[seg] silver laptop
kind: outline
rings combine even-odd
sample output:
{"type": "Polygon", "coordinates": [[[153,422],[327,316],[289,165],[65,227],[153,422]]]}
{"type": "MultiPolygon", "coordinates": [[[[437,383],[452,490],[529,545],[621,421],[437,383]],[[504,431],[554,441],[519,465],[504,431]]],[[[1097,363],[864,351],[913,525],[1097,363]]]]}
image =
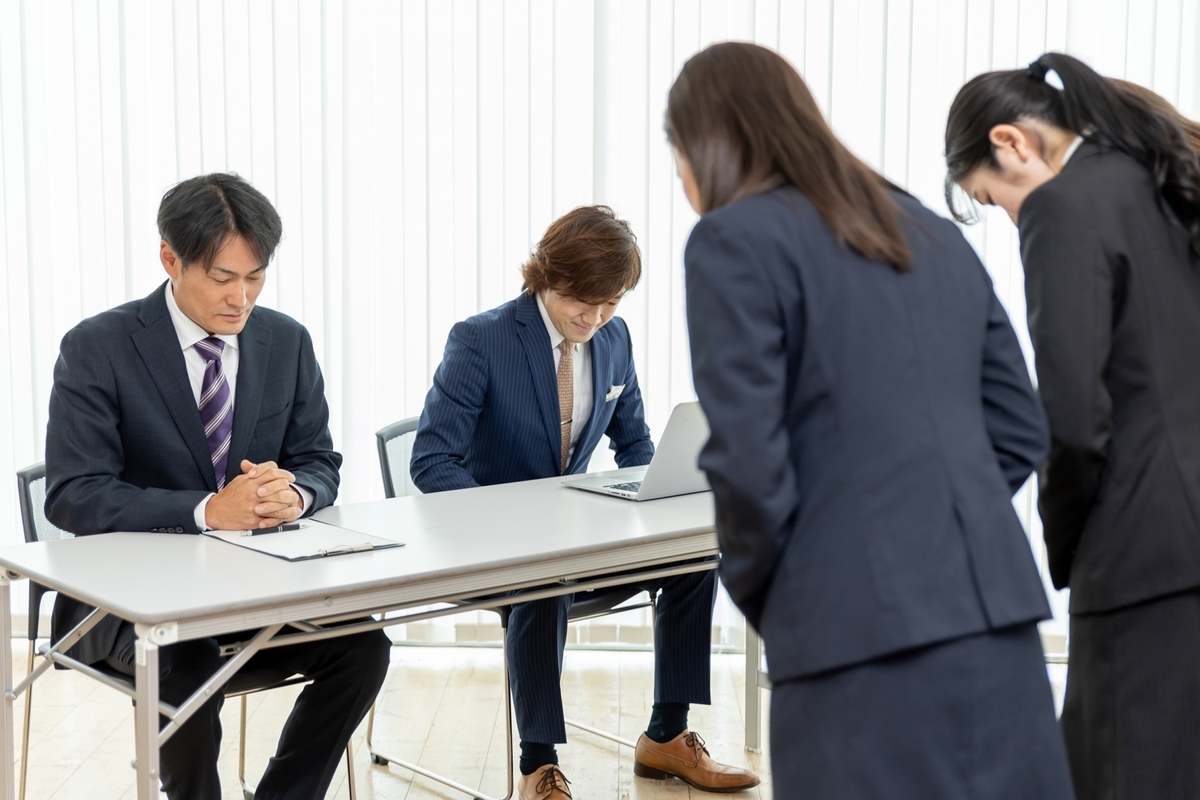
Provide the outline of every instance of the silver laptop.
{"type": "Polygon", "coordinates": [[[673,410],[651,462],[647,467],[637,470],[622,470],[619,476],[611,473],[564,481],[563,486],[600,493],[635,501],[643,501],[708,491],[710,487],[704,474],[697,466],[698,454],[709,437],[709,427],[698,402],[678,404],[673,410]]]}

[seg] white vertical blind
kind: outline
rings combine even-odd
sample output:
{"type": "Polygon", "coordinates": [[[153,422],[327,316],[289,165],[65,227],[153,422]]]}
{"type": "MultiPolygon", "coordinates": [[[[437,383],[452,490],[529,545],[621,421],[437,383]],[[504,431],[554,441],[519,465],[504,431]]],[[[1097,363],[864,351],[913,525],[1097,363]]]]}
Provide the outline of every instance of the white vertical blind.
{"type": "MultiPolygon", "coordinates": [[[[605,202],[631,222],[644,252],[645,278],[620,309],[631,327],[650,423],[657,435],[674,403],[693,397],[683,311],[682,249],[695,217],[682,196],[662,131],[666,92],[685,59],[711,41],[747,38],[778,49],[801,71],[836,131],[861,158],[942,212],[942,133],[949,102],[964,80],[982,71],[1022,66],[1047,49],[1074,52],[1102,72],[1148,84],[1193,117],[1200,107],[1196,54],[1197,0],[416,0],[274,0],[5,0],[0,3],[0,238],[3,322],[0,326],[0,465],[11,471],[41,458],[52,370],[61,336],[81,319],[148,292],[165,278],[157,260],[156,209],[163,190],[182,178],[218,169],[241,172],[277,204],[286,230],[261,301],[294,316],[310,327],[326,377],[335,441],[346,456],[341,499],[348,502],[382,496],[372,432],[386,423],[418,413],[452,323],[517,295],[520,266],[549,221],[580,203],[605,202]]],[[[966,232],[986,262],[1028,352],[1023,289],[1014,230],[1001,211],[966,232]]],[[[0,543],[20,541],[16,493],[0,491],[0,543]]],[[[1035,541],[1041,538],[1030,495],[1017,498],[1035,541]]]]}

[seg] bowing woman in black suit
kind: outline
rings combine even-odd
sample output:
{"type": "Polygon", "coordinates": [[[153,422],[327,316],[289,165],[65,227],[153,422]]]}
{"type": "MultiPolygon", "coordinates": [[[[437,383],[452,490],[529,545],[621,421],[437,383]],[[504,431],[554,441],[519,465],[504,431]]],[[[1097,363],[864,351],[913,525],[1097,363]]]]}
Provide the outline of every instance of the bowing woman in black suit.
{"type": "Polygon", "coordinates": [[[987,73],[965,84],[952,105],[946,133],[949,190],[955,183],[978,202],[1002,206],[1018,226],[1040,392],[1049,418],[1053,446],[1041,476],[1040,506],[1054,584],[1071,589],[1068,682],[1062,722],[1077,792],[1081,798],[1200,798],[1200,457],[1200,166],[1178,121],[1134,92],[1121,91],[1075,58],[1046,53],[1026,69],[987,73]]]}
{"type": "Polygon", "coordinates": [[[893,187],[850,153],[832,134],[801,78],[778,54],[756,45],[723,42],[689,59],[670,92],[666,128],[689,199],[701,215],[685,250],[688,319],[695,385],[713,432],[699,459],[714,489],[724,584],[766,643],[772,680],[771,741],[774,790],[778,798],[1065,800],[1073,796],[1036,627],[1049,611],[1031,551],[1010,499],[1045,455],[1049,433],[1013,330],[979,261],[957,228],[893,187]]]}

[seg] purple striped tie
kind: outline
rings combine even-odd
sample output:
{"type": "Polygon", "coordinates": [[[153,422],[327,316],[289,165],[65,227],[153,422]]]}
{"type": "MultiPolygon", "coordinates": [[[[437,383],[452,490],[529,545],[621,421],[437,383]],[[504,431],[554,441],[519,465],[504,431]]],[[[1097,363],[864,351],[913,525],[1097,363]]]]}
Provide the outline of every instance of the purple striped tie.
{"type": "Polygon", "coordinates": [[[219,491],[224,486],[233,424],[233,411],[232,396],[222,368],[221,356],[225,343],[216,337],[209,337],[193,345],[207,363],[202,383],[199,407],[201,419],[210,450],[219,491]]]}

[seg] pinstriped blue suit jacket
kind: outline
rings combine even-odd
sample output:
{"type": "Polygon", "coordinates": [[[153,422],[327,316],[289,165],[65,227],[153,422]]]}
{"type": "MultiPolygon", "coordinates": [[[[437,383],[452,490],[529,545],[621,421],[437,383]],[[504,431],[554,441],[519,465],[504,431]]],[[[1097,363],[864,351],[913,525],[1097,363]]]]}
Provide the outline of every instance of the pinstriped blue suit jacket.
{"type": "MultiPolygon", "coordinates": [[[[425,493],[549,477],[559,474],[560,450],[560,418],[557,383],[550,340],[534,296],[523,296],[454,325],[450,333],[442,362],[437,369],[422,412],[412,450],[411,473],[415,485],[425,493]]],[[[649,464],[654,450],[645,420],[627,325],[616,316],[591,339],[594,397],[593,411],[577,443],[566,474],[583,473],[602,434],[609,436],[620,467],[649,464]],[[625,386],[618,397],[605,401],[612,388],[625,386]]]]}

